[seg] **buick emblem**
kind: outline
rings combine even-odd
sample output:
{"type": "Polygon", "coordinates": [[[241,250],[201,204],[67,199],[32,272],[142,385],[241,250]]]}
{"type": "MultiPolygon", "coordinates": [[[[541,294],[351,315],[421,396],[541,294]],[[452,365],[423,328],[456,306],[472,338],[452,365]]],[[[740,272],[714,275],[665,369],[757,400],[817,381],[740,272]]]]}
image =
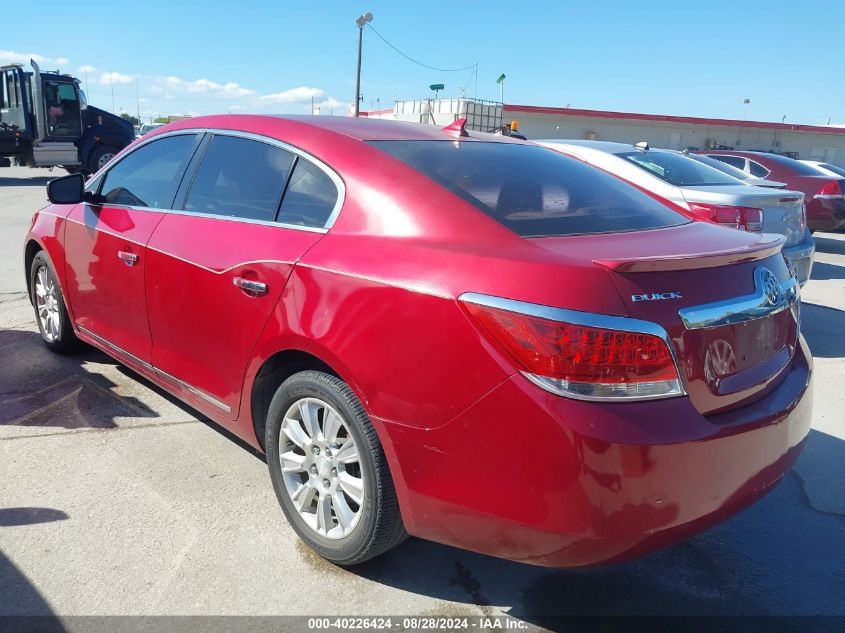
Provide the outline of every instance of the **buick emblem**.
{"type": "Polygon", "coordinates": [[[772,306],[779,304],[781,300],[781,290],[780,285],[775,275],[768,268],[763,268],[761,273],[762,287],[767,303],[772,306]]]}

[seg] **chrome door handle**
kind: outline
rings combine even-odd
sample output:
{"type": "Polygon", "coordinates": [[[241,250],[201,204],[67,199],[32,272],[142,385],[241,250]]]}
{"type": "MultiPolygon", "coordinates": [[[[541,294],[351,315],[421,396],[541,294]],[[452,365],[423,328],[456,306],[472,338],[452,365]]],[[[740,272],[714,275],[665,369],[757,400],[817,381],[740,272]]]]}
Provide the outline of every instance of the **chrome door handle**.
{"type": "Polygon", "coordinates": [[[134,266],[139,261],[139,257],[137,254],[126,251],[118,251],[117,256],[128,266],[134,266]]]}
{"type": "Polygon", "coordinates": [[[243,291],[257,295],[266,295],[268,291],[268,285],[262,282],[250,280],[240,277],[235,277],[233,280],[234,285],[238,287],[243,291]]]}

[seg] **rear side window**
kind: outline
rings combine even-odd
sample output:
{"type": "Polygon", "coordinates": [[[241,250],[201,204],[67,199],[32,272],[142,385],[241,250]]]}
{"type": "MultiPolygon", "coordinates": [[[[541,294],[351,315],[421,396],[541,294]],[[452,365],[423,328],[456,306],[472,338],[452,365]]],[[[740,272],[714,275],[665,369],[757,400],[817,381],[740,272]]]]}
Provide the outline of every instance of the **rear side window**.
{"type": "Polygon", "coordinates": [[[113,166],[103,177],[100,193],[108,204],[166,209],[170,208],[179,185],[182,174],[194,151],[197,139],[196,134],[187,134],[166,137],[149,143],[132,152],[113,166]]]}
{"type": "Polygon", "coordinates": [[[283,223],[313,227],[324,227],[337,201],[338,192],[334,183],[327,174],[306,159],[299,158],[292,174],[281,205],[278,221],[283,223]]]}
{"type": "Polygon", "coordinates": [[[739,184],[736,179],[724,173],[709,166],[691,159],[679,153],[660,151],[642,151],[619,154],[620,157],[632,163],[663,180],[678,187],[695,186],[735,185],[739,184]]]}
{"type": "Polygon", "coordinates": [[[764,178],[771,172],[769,170],[758,163],[751,160],[749,160],[749,169],[752,175],[759,178],[764,178]]]}
{"type": "Polygon", "coordinates": [[[267,221],[274,220],[286,180],[294,160],[294,155],[276,146],[248,139],[221,135],[213,137],[207,148],[190,189],[185,205],[185,210],[199,213],[267,221]]]}
{"type": "Polygon", "coordinates": [[[723,155],[713,155],[712,158],[716,159],[725,163],[733,166],[744,171],[745,167],[745,159],[739,156],[723,155]]]}
{"type": "Polygon", "coordinates": [[[684,224],[688,219],[622,180],[580,161],[542,147],[512,143],[469,141],[372,141],[371,145],[396,157],[472,204],[492,218],[521,236],[530,237],[603,233],[651,229],[684,224]]]}

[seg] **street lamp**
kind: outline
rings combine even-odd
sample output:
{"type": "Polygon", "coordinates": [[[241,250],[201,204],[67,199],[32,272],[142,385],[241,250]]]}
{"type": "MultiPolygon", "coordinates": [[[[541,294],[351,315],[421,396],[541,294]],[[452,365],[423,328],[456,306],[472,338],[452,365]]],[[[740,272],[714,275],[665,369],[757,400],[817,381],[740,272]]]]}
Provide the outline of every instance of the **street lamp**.
{"type": "Polygon", "coordinates": [[[358,48],[355,95],[354,106],[354,116],[358,118],[360,111],[360,86],[361,66],[363,29],[366,23],[371,22],[373,18],[373,14],[368,12],[356,18],[356,23],[359,29],[358,48]]]}

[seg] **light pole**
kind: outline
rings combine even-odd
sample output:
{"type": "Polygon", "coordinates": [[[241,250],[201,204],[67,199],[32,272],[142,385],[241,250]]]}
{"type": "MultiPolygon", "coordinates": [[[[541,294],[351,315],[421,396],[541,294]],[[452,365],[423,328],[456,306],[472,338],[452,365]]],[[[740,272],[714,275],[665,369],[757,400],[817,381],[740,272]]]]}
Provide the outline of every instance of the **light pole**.
{"type": "Polygon", "coordinates": [[[743,101],[745,108],[744,114],[744,118],[747,119],[748,117],[748,108],[750,103],[750,99],[746,98],[743,101]]]}
{"type": "Polygon", "coordinates": [[[366,23],[371,22],[373,18],[372,13],[368,12],[356,18],[356,23],[359,29],[358,47],[355,94],[354,105],[354,116],[358,118],[360,111],[360,86],[361,66],[363,29],[366,23]]]}

